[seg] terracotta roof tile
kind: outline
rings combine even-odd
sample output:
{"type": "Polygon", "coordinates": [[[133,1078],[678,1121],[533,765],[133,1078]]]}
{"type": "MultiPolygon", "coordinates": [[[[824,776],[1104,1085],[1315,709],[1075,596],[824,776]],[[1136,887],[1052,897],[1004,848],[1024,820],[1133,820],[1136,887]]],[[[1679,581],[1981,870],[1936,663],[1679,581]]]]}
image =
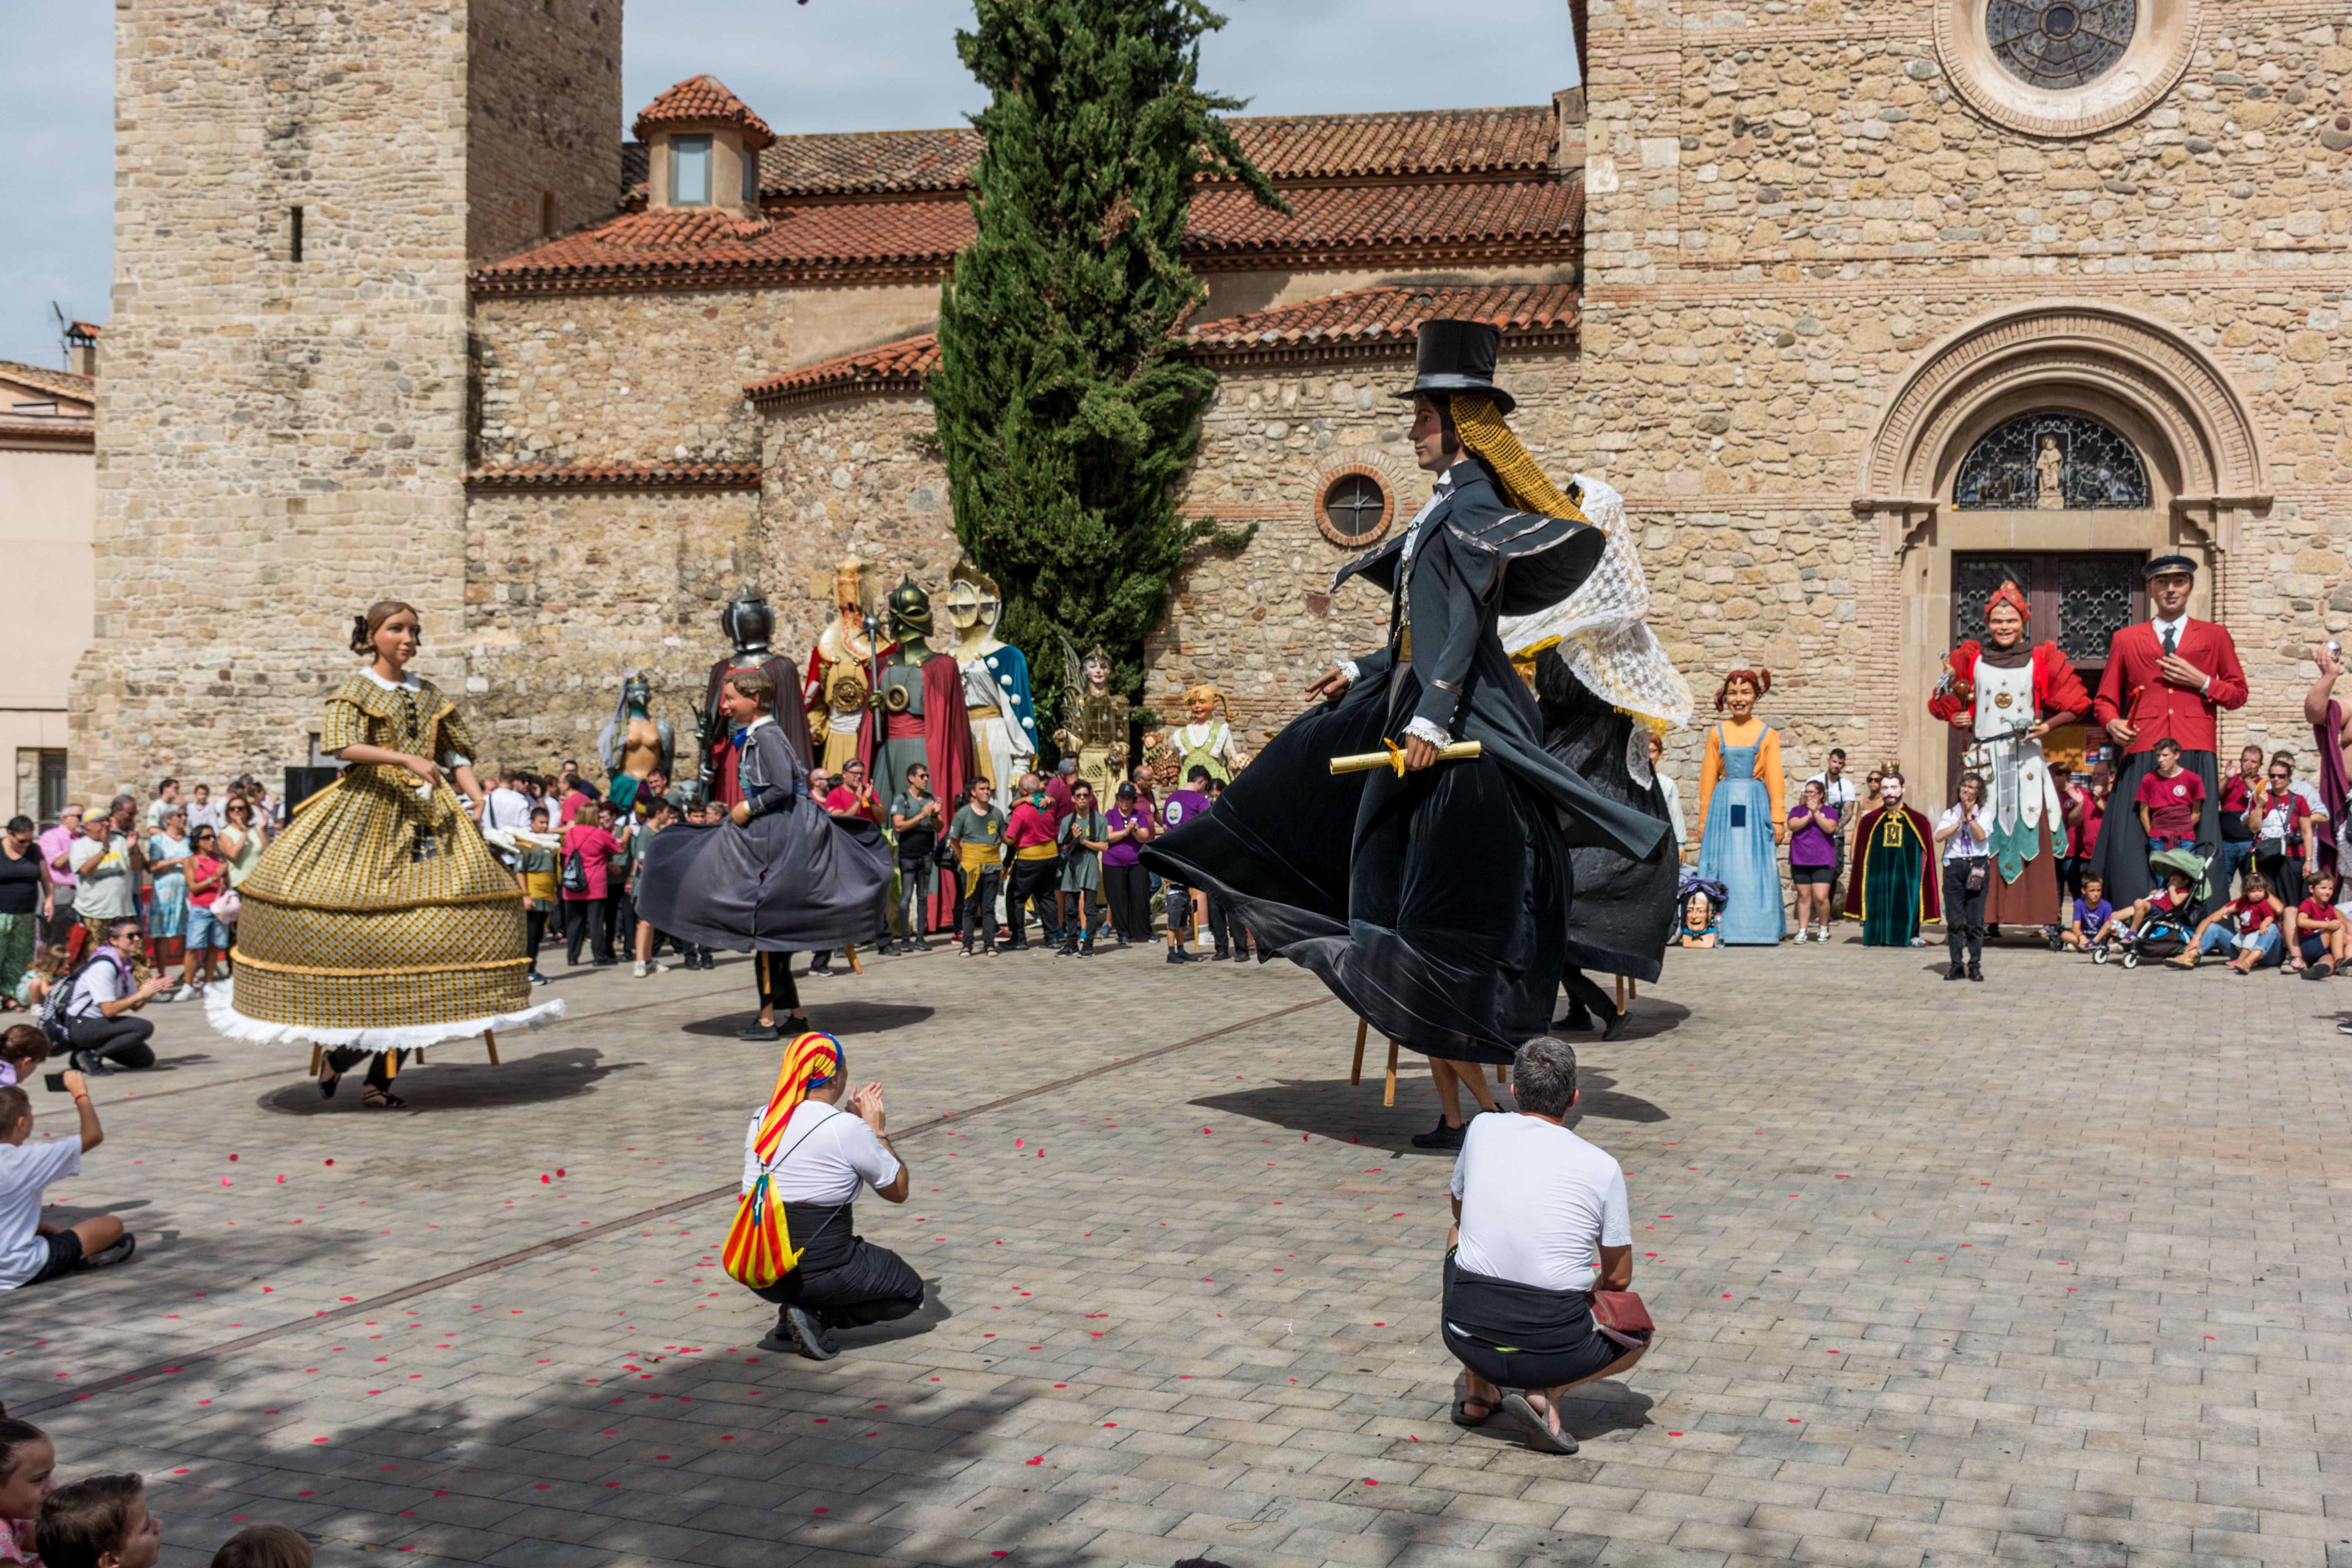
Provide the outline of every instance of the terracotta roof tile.
{"type": "Polygon", "coordinates": [[[939,365],[940,356],[936,332],[924,332],[870,349],[823,361],[749,384],[744,389],[746,397],[761,404],[805,401],[853,393],[919,390],[925,377],[939,365]]]}
{"type": "MultiPolygon", "coordinates": [[[[669,280],[719,283],[888,271],[933,278],[973,236],[972,216],[961,199],[921,198],[767,205],[762,224],[743,224],[707,210],[633,213],[477,271],[477,286],[491,292],[658,286],[669,280]]],[[[1211,189],[1196,199],[1183,253],[1197,265],[1240,265],[1273,254],[1354,258],[1382,251],[1454,260],[1570,260],[1580,243],[1581,188],[1579,180],[1545,177],[1520,181],[1390,184],[1292,191],[1293,218],[1267,211],[1234,186],[1211,189]]]]}
{"type": "Polygon", "coordinates": [[[761,482],[761,464],[754,462],[730,464],[680,462],[632,464],[515,465],[477,469],[467,475],[466,485],[472,489],[539,491],[573,489],[757,489],[761,482]]]}
{"type": "Polygon", "coordinates": [[[95,423],[89,418],[25,419],[0,414],[0,437],[44,439],[71,446],[94,446],[95,423]]]}
{"type": "Polygon", "coordinates": [[[1510,334],[1576,329],[1581,294],[1577,285],[1563,283],[1520,283],[1479,286],[1388,287],[1360,289],[1195,324],[1186,334],[1186,344],[1198,352],[1229,352],[1322,344],[1412,342],[1422,321],[1446,318],[1488,321],[1510,334]]]}
{"type": "Polygon", "coordinates": [[[85,336],[94,340],[100,337],[102,331],[101,325],[78,321],[69,323],[68,331],[72,335],[85,336]]]}
{"type": "MultiPolygon", "coordinates": [[[[1402,286],[1360,289],[1196,324],[1183,336],[1188,353],[1217,357],[1321,346],[1382,344],[1410,346],[1421,321],[1440,317],[1491,321],[1509,337],[1574,332],[1579,325],[1580,292],[1576,284],[1520,283],[1475,286],[1402,286]]],[[[746,385],[745,397],[764,405],[820,401],[854,394],[917,391],[940,361],[936,332],[924,332],[783,373],[746,385]]]]}
{"type": "Polygon", "coordinates": [[[775,135],[764,121],[715,77],[706,74],[681,80],[656,97],[637,117],[632,127],[632,134],[642,140],[650,129],[686,122],[715,122],[740,126],[753,147],[765,147],[775,135]]]}
{"type": "Polygon", "coordinates": [[[95,378],[75,373],[47,368],[20,362],[0,361],[0,377],[69,399],[95,405],[95,378]]]}
{"type": "MultiPolygon", "coordinates": [[[[1554,110],[1549,105],[1370,114],[1237,118],[1230,121],[1244,148],[1268,177],[1280,182],[1439,174],[1539,174],[1549,169],[1559,134],[1554,110]]],[[[759,157],[761,191],[769,196],[943,192],[969,189],[984,140],[970,127],[866,132],[825,132],[780,137],[759,157]]],[[[645,150],[641,143],[624,146],[623,189],[634,189],[645,180],[645,150]]]]}

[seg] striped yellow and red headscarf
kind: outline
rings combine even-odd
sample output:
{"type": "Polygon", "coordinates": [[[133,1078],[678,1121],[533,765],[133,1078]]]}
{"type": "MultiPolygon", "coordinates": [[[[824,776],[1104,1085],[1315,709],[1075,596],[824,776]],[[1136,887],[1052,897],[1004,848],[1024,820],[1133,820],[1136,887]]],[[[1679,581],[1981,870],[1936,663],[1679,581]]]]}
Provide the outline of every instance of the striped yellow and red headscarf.
{"type": "Polygon", "coordinates": [[[843,1053],[837,1038],[821,1032],[807,1032],[795,1037],[785,1048],[779,1075],[755,1139],[753,1151],[762,1166],[772,1161],[792,1114],[812,1090],[830,1083],[843,1069],[843,1053]]]}

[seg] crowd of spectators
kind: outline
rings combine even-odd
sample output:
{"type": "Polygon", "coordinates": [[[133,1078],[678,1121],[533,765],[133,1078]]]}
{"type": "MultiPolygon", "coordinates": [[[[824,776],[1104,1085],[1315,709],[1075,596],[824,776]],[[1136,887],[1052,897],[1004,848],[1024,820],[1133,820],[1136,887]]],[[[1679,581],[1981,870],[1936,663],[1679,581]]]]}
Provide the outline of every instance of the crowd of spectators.
{"type": "MultiPolygon", "coordinates": [[[[18,1563],[29,1568],[153,1568],[162,1559],[164,1520],[151,1510],[140,1474],[96,1473],[59,1486],[56,1444],[47,1434],[29,1423],[0,1415],[0,1564],[18,1563]]],[[[311,1568],[314,1557],[306,1537],[285,1524],[247,1525],[221,1543],[209,1559],[210,1568],[311,1568]]]]}

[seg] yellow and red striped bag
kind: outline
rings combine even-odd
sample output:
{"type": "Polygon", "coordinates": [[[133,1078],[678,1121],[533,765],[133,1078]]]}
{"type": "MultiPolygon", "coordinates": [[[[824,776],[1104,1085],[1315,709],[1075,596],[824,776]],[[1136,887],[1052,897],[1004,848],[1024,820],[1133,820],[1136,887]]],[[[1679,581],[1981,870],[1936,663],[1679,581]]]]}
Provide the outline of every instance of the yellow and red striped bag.
{"type": "Polygon", "coordinates": [[[787,1047],[776,1085],[751,1145],[761,1170],[741,1200],[725,1241],[721,1258],[727,1274],[754,1290],[768,1288],[797,1267],[801,1252],[793,1247],[781,1200],[773,1193],[771,1181],[778,1147],[792,1115],[813,1088],[828,1082],[841,1070],[839,1042],[830,1036],[811,1031],[795,1037],[787,1047]]]}

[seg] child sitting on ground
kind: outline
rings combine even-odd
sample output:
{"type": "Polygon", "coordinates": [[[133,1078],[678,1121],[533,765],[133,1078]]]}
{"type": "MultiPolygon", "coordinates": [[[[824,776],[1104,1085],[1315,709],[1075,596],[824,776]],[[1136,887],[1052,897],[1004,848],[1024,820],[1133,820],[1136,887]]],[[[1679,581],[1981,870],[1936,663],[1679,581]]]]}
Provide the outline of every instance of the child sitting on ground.
{"type": "Polygon", "coordinates": [[[2069,923],[2060,937],[2063,948],[2084,952],[2103,944],[2102,937],[2114,914],[2113,906],[2105,899],[2103,879],[2095,874],[2087,874],[2081,880],[2082,894],[2074,900],[2069,923]]]}
{"type": "Polygon", "coordinates": [[[15,1001],[28,1011],[38,1014],[49,993],[68,967],[67,947],[63,944],[53,944],[45,950],[22,976],[13,995],[15,1001]]]}
{"type": "Polygon", "coordinates": [[[44,1192],[51,1182],[79,1173],[81,1154],[99,1146],[104,1137],[81,1072],[68,1070],[61,1079],[79,1114],[79,1133],[29,1145],[34,1120],[29,1097],[21,1087],[0,1088],[0,1291],[52,1279],[79,1268],[105,1267],[130,1258],[137,1244],[117,1217],[107,1214],[86,1219],[67,1229],[39,1221],[44,1192]]]}
{"type": "Polygon", "coordinates": [[[309,1544],[298,1531],[280,1524],[250,1525],[222,1543],[211,1559],[209,1568],[313,1568],[313,1556],[309,1544]]]}
{"type": "Polygon", "coordinates": [[[55,1449],[44,1433],[28,1423],[0,1416],[0,1564],[14,1563],[38,1566],[35,1547],[35,1524],[43,1500],[54,1490],[55,1449]]]}
{"type": "Polygon", "coordinates": [[[2307,896],[2284,917],[2289,967],[2317,980],[2328,977],[2352,959],[2352,932],[2347,932],[2347,922],[2335,905],[2337,879],[2334,873],[2315,869],[2305,879],[2307,896]]]}
{"type": "Polygon", "coordinates": [[[0,1087],[28,1084],[49,1055],[49,1041],[41,1028],[28,1024],[10,1026],[0,1038],[0,1087]]]}
{"type": "Polygon", "coordinates": [[[2242,896],[2221,907],[2198,925],[2192,944],[2185,952],[2166,961],[2170,967],[2193,969],[2205,952],[2234,952],[2228,964],[2237,973],[2247,974],[2280,950],[2279,918],[2284,909],[2264,875],[2250,870],[2241,877],[2242,896]]]}
{"type": "Polygon", "coordinates": [[[90,1477],[51,1492],[42,1506],[36,1529],[43,1568],[154,1568],[161,1559],[161,1520],[147,1510],[142,1477],[132,1472],[90,1477]]]}

